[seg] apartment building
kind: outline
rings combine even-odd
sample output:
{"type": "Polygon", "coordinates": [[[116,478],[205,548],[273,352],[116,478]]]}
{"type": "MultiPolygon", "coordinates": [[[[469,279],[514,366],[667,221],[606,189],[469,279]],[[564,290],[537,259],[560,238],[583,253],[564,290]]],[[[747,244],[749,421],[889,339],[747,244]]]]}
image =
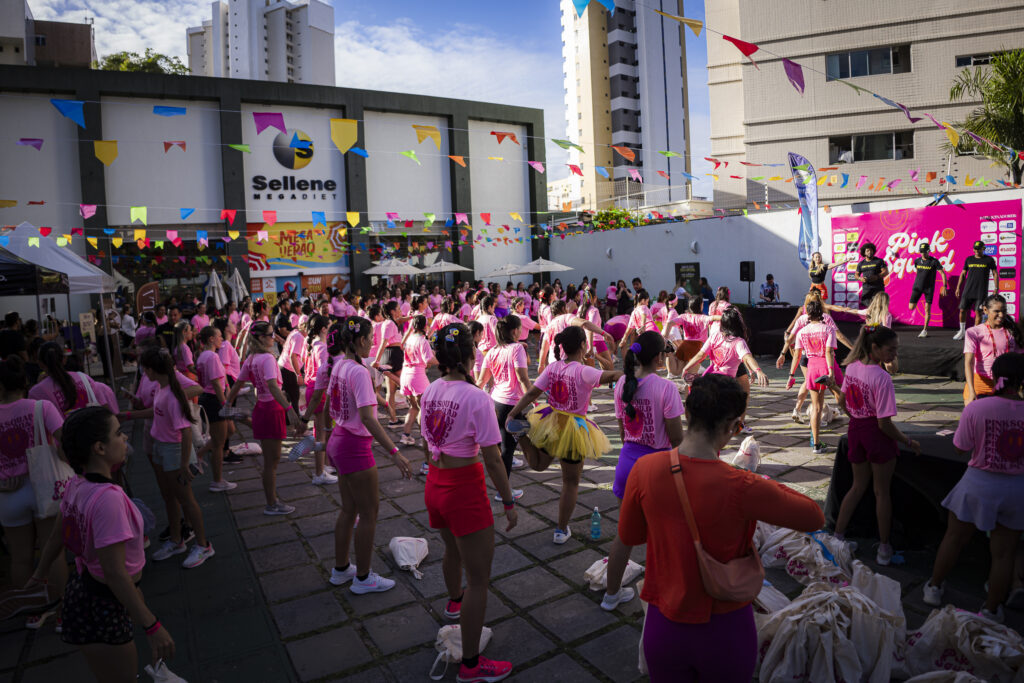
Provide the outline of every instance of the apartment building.
{"type": "Polygon", "coordinates": [[[334,8],[321,0],[290,2],[283,0],[215,0],[211,5],[211,18],[200,26],[187,28],[187,50],[189,67],[193,75],[324,85],[335,85],[334,42],[334,8]]]}
{"type": "Polygon", "coordinates": [[[580,17],[571,0],[561,0],[561,17],[567,138],[580,144],[586,152],[570,151],[570,163],[579,166],[584,176],[573,175],[570,196],[575,208],[598,210],[616,206],[655,206],[689,199],[691,188],[682,173],[690,170],[684,26],[651,11],[655,8],[675,15],[683,15],[683,0],[617,0],[614,15],[598,3],[591,3],[580,17]],[[612,145],[628,148],[636,157],[632,161],[613,151],[612,145]],[[678,151],[683,157],[666,157],[656,152],[663,150],[678,151]],[[643,182],[632,181],[629,169],[638,170],[643,182]]]}
{"type": "Polygon", "coordinates": [[[91,23],[77,23],[35,20],[27,0],[0,0],[0,64],[77,68],[91,68],[92,63],[97,60],[93,27],[91,23]]]}
{"type": "MultiPolygon", "coordinates": [[[[818,188],[820,200],[831,204],[877,200],[880,192],[868,188],[880,178],[905,178],[894,190],[881,190],[887,195],[916,195],[915,183],[907,181],[911,171],[949,173],[960,180],[956,190],[992,189],[992,185],[965,184],[966,178],[1007,179],[988,159],[949,154],[946,134],[925,117],[914,124],[900,111],[839,81],[865,88],[907,106],[916,119],[925,110],[944,122],[962,121],[978,102],[949,102],[950,86],[962,68],[986,64],[995,52],[1024,47],[1024,2],[1003,0],[977,0],[968,4],[953,0],[860,0],[856,2],[797,0],[787,3],[766,3],[755,0],[705,0],[707,28],[759,45],[756,69],[735,47],[712,32],[708,39],[708,68],[712,157],[731,163],[713,187],[716,208],[741,208],[755,201],[782,201],[796,197],[792,184],[734,179],[730,175],[759,176],[736,162],[785,163],[788,151],[802,154],[817,167],[839,167],[829,175],[847,173],[852,178],[846,189],[830,182],[818,188]],[[788,58],[804,66],[805,92],[801,96],[788,82],[779,58],[788,58]],[[870,179],[856,190],[861,175],[870,179]]],[[[938,183],[920,184],[921,192],[936,192],[938,183]]],[[[788,168],[778,168],[773,174],[788,177],[788,168]]]]}

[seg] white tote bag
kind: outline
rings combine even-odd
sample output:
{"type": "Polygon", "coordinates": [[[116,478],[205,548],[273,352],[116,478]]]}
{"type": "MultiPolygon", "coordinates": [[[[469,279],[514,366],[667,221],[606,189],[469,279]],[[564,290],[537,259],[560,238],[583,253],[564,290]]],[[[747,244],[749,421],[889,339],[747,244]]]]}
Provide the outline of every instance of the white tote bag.
{"type": "Polygon", "coordinates": [[[32,485],[36,504],[36,518],[43,519],[54,516],[58,513],[61,500],[68,481],[74,476],[74,472],[67,463],[59,459],[55,450],[49,443],[45,430],[42,401],[36,401],[34,413],[34,446],[26,450],[30,481],[32,485]]]}
{"type": "Polygon", "coordinates": [[[92,387],[92,381],[90,377],[84,373],[80,372],[75,373],[84,386],[87,397],[87,407],[98,406],[104,405],[97,398],[92,387]]]}
{"type": "MultiPolygon", "coordinates": [[[[435,647],[439,654],[437,656],[428,675],[433,681],[442,680],[445,676],[449,663],[460,663],[463,657],[461,625],[455,624],[442,626],[438,632],[435,643],[435,647]],[[443,662],[445,666],[442,671],[437,672],[438,665],[443,662]]],[[[493,633],[489,627],[483,626],[481,631],[478,651],[482,653],[491,640],[493,633]]]]}

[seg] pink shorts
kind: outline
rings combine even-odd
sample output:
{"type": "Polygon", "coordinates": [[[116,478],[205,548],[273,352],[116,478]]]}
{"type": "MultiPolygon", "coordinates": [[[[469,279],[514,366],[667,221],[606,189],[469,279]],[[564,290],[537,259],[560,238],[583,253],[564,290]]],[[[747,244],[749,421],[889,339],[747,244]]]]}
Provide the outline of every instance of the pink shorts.
{"type": "Polygon", "coordinates": [[[877,464],[884,464],[899,456],[899,449],[896,441],[885,435],[880,429],[876,416],[868,418],[851,418],[848,427],[848,445],[847,458],[851,464],[858,464],[866,462],[877,464]]]}
{"type": "Polygon", "coordinates": [[[412,366],[406,363],[400,376],[400,386],[402,394],[406,396],[421,396],[429,386],[429,381],[426,375],[426,368],[419,366],[412,366]]]}
{"type": "Polygon", "coordinates": [[[603,338],[595,336],[593,340],[593,346],[595,354],[600,354],[605,352],[609,350],[607,345],[603,338]]]}
{"type": "Polygon", "coordinates": [[[366,470],[375,467],[376,463],[371,449],[373,437],[369,436],[354,435],[341,428],[337,428],[332,431],[327,443],[326,452],[328,457],[340,475],[349,474],[366,470]]]}
{"type": "MultiPolygon", "coordinates": [[[[821,391],[827,389],[827,385],[814,383],[814,380],[823,376],[828,375],[828,365],[825,357],[809,357],[805,381],[807,389],[814,391],[821,391]]],[[[835,380],[841,387],[843,380],[843,373],[838,363],[834,364],[835,380]]]]}
{"type": "Polygon", "coordinates": [[[258,440],[283,440],[286,436],[287,425],[286,420],[286,410],[275,400],[269,401],[257,401],[251,417],[253,437],[258,440]]]}
{"type": "MultiPolygon", "coordinates": [[[[307,383],[306,386],[305,398],[308,410],[314,391],[315,383],[307,383]]],[[[316,408],[315,410],[308,412],[320,412],[324,409],[326,401],[326,390],[321,398],[320,404],[316,408]]]]}

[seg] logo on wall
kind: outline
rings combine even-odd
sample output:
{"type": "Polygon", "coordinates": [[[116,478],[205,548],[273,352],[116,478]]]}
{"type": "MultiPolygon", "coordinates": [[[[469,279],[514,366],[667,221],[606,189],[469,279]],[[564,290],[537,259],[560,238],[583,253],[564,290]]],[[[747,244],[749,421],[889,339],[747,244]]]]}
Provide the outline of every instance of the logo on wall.
{"type": "Polygon", "coordinates": [[[314,154],[313,142],[306,132],[296,129],[288,129],[276,136],[273,142],[273,152],[276,160],[287,169],[295,170],[302,169],[310,163],[314,154]]]}

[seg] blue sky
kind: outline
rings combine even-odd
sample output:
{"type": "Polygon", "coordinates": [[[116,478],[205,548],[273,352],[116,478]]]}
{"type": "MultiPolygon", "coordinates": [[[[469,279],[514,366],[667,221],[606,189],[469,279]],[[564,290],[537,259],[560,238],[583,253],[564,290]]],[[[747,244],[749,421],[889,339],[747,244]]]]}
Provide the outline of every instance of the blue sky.
{"type": "MultiPolygon", "coordinates": [[[[547,137],[566,137],[564,121],[559,1],[555,0],[522,0],[512,3],[489,0],[328,0],[335,8],[337,85],[436,95],[544,108],[547,137]]],[[[81,21],[90,16],[95,22],[97,52],[102,55],[121,50],[141,51],[148,46],[186,61],[185,29],[210,18],[209,0],[28,0],[36,18],[81,21]]],[[[708,117],[705,34],[696,39],[687,30],[687,58],[690,93],[692,154],[697,158],[710,155],[708,117]]],[[[551,167],[547,176],[552,180],[567,176],[565,154],[550,142],[546,151],[551,167]]],[[[687,0],[686,16],[703,20],[703,0],[687,0]]],[[[695,194],[711,197],[710,179],[696,183],[695,194]]],[[[605,11],[594,1],[591,11],[605,11]]]]}

